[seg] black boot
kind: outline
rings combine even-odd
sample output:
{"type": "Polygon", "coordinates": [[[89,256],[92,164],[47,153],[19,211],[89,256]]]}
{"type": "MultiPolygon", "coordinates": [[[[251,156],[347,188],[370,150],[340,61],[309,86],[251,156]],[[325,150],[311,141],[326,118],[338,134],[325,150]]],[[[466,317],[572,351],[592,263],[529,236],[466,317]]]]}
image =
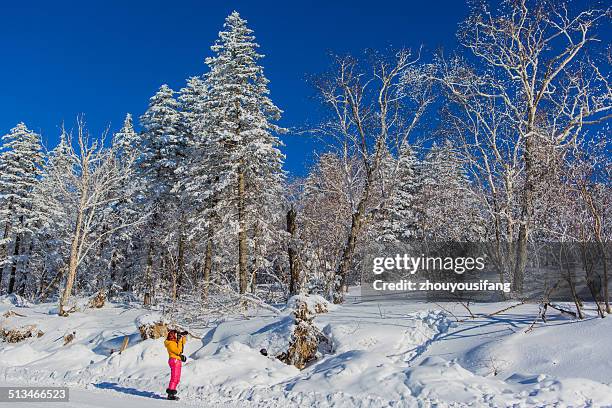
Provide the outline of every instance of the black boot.
{"type": "Polygon", "coordinates": [[[177,392],[176,390],[167,389],[166,391],[168,395],[167,399],[170,400],[177,400],[180,399],[176,396],[177,392]]]}

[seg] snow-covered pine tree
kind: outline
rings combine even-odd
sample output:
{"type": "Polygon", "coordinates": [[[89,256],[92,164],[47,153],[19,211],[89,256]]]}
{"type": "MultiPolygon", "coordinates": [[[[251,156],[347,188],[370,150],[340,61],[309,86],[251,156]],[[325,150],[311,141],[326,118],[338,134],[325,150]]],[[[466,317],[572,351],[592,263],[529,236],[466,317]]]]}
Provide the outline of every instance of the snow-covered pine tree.
{"type": "Polygon", "coordinates": [[[477,241],[483,237],[483,232],[476,198],[462,161],[451,143],[447,141],[442,145],[436,145],[432,146],[421,167],[422,174],[423,192],[419,199],[424,212],[422,219],[423,236],[427,239],[453,241],[477,241]]]}
{"type": "Polygon", "coordinates": [[[74,223],[76,207],[76,197],[71,193],[76,187],[70,183],[73,172],[74,159],[71,155],[71,150],[68,144],[67,135],[62,131],[58,145],[47,154],[47,159],[43,169],[41,180],[34,192],[33,202],[40,215],[40,225],[35,236],[34,256],[30,264],[30,273],[34,276],[37,288],[36,292],[40,299],[44,299],[58,286],[64,273],[70,250],[70,237],[74,223]]]}
{"type": "Polygon", "coordinates": [[[164,84],[151,99],[147,110],[139,119],[143,129],[141,145],[141,166],[144,178],[148,183],[148,187],[151,199],[164,204],[169,204],[171,192],[175,181],[175,171],[181,160],[181,147],[183,143],[182,136],[179,131],[179,125],[181,118],[179,102],[174,98],[174,91],[164,84]]]}
{"type": "Polygon", "coordinates": [[[217,213],[223,216],[222,226],[231,226],[226,234],[237,235],[238,259],[238,286],[241,294],[248,290],[249,282],[253,283],[255,268],[265,268],[265,252],[282,233],[278,220],[280,215],[279,207],[282,195],[284,179],[282,164],[284,157],[278,148],[282,144],[275,134],[285,131],[272,122],[280,119],[281,112],[269,98],[268,82],[258,61],[263,56],[257,52],[258,45],[246,21],[235,11],[226,18],[224,26],[225,30],[219,33],[219,38],[211,48],[216,55],[205,60],[210,69],[206,77],[208,93],[205,105],[208,118],[206,128],[212,143],[209,162],[209,172],[216,175],[212,189],[218,196],[217,213]]]}
{"type": "MultiPolygon", "coordinates": [[[[16,275],[19,264],[28,254],[33,230],[37,224],[38,214],[33,210],[32,193],[39,180],[44,158],[39,135],[32,131],[22,122],[15,127],[7,134],[2,137],[3,144],[0,156],[0,225],[2,229],[2,234],[0,242],[0,273],[7,267],[11,267],[7,290],[9,294],[15,291],[16,275]]],[[[0,274],[0,283],[4,274],[0,274]]]]}
{"type": "Polygon", "coordinates": [[[151,214],[146,236],[148,243],[144,284],[145,296],[148,300],[152,296],[155,280],[152,275],[154,271],[170,272],[173,280],[173,292],[176,296],[177,270],[171,265],[176,261],[182,265],[181,250],[183,243],[183,218],[181,214],[180,201],[174,191],[177,180],[177,170],[185,159],[185,141],[180,129],[181,118],[179,102],[174,98],[174,91],[164,83],[151,99],[147,111],[139,118],[143,128],[139,164],[140,176],[143,188],[142,195],[146,198],[143,204],[143,211],[151,214]],[[177,252],[161,250],[164,246],[169,246],[174,242],[178,242],[177,252]],[[158,267],[154,267],[154,262],[159,262],[158,267]]]}
{"type": "Polygon", "coordinates": [[[178,101],[181,109],[181,126],[187,140],[186,143],[197,141],[195,134],[200,133],[203,127],[204,117],[205,113],[204,109],[204,105],[206,94],[206,85],[204,81],[201,77],[195,76],[187,79],[187,85],[179,91],[178,101]]]}
{"type": "Polygon", "coordinates": [[[181,106],[181,130],[184,138],[186,150],[186,156],[182,166],[177,169],[177,183],[174,190],[181,198],[181,202],[185,209],[185,221],[188,232],[186,238],[192,251],[190,258],[196,281],[201,283],[201,294],[204,299],[207,295],[212,270],[213,242],[217,217],[214,211],[216,197],[211,192],[212,175],[208,172],[211,158],[210,140],[206,129],[207,115],[205,108],[207,93],[207,83],[199,76],[189,77],[185,87],[181,89],[178,99],[181,106]]]}
{"type": "Polygon", "coordinates": [[[205,230],[208,218],[204,210],[208,207],[206,203],[210,196],[209,190],[210,180],[208,169],[208,154],[210,145],[205,127],[207,118],[204,106],[206,95],[206,83],[199,77],[192,77],[187,80],[186,86],[180,90],[178,99],[181,109],[181,117],[180,128],[183,138],[185,149],[185,159],[176,172],[177,176],[177,183],[173,189],[181,195],[182,199],[187,201],[191,213],[189,219],[190,224],[198,231],[205,230]]]}
{"type": "Polygon", "coordinates": [[[393,175],[393,180],[389,181],[389,195],[378,216],[375,228],[377,232],[377,240],[381,242],[392,243],[404,242],[409,239],[417,238],[419,218],[418,197],[420,193],[421,181],[417,172],[419,163],[412,147],[405,141],[399,148],[399,155],[396,165],[396,170],[393,175]]]}
{"type": "MultiPolygon", "coordinates": [[[[132,225],[109,236],[107,246],[108,250],[104,253],[100,250],[102,267],[101,274],[107,279],[103,283],[109,290],[109,296],[113,296],[119,291],[126,290],[131,287],[129,280],[130,275],[135,275],[141,266],[138,260],[138,254],[143,244],[136,238],[140,230],[138,225],[132,225]]],[[[137,193],[141,189],[140,178],[123,179],[120,187],[122,199],[110,206],[107,211],[105,223],[101,229],[107,230],[119,223],[130,224],[139,218],[142,209],[140,204],[142,200],[137,193]]],[[[129,168],[131,172],[136,173],[137,160],[140,153],[140,136],[134,129],[132,115],[127,113],[122,128],[113,135],[112,148],[118,162],[125,168],[129,168]]]]}
{"type": "Polygon", "coordinates": [[[118,154],[124,154],[128,156],[134,156],[138,150],[140,141],[140,138],[134,129],[132,115],[127,113],[122,127],[119,132],[115,133],[113,139],[113,145],[118,154]]]}

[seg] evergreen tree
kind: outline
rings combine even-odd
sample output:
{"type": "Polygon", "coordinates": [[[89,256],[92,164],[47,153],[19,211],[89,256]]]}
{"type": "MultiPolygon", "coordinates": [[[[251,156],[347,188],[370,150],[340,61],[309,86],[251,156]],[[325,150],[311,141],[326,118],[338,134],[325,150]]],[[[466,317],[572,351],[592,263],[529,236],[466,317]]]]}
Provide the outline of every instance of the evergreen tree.
{"type": "Polygon", "coordinates": [[[205,82],[199,77],[192,77],[187,80],[187,85],[181,89],[178,99],[181,107],[181,131],[183,135],[186,154],[182,166],[177,169],[177,183],[175,189],[190,208],[191,216],[189,221],[197,231],[205,230],[208,218],[209,201],[210,197],[209,189],[210,185],[210,178],[207,160],[211,158],[207,154],[210,148],[210,144],[205,126],[207,113],[204,106],[207,94],[205,82]]]}
{"type": "Polygon", "coordinates": [[[34,205],[40,216],[40,224],[35,237],[34,251],[35,255],[30,263],[30,271],[36,282],[36,292],[44,299],[60,282],[69,255],[70,239],[70,234],[74,224],[74,216],[76,208],[76,198],[73,193],[75,186],[70,184],[71,176],[74,170],[74,160],[71,156],[71,150],[65,133],[61,133],[59,144],[48,153],[46,162],[43,169],[41,180],[34,192],[34,205]]]}
{"type": "MultiPolygon", "coordinates": [[[[128,276],[133,275],[140,266],[138,261],[139,240],[135,239],[140,231],[137,225],[121,230],[109,236],[105,246],[109,249],[101,254],[102,271],[108,271],[108,275],[103,283],[99,278],[99,290],[103,284],[108,287],[111,296],[118,292],[129,288],[128,276]]],[[[141,211],[142,196],[136,194],[142,187],[140,178],[122,180],[120,188],[122,199],[110,206],[106,213],[105,222],[102,227],[103,230],[109,230],[116,224],[120,223],[129,224],[138,218],[141,211]]],[[[140,136],[134,129],[132,115],[127,113],[122,127],[119,132],[114,134],[112,148],[117,160],[121,163],[121,167],[127,168],[136,173],[137,160],[140,154],[140,136]]]]}
{"type": "Polygon", "coordinates": [[[379,214],[380,222],[377,240],[384,242],[389,242],[396,243],[417,237],[420,211],[418,204],[418,195],[420,194],[421,182],[417,173],[419,163],[411,146],[407,143],[403,143],[399,150],[399,155],[396,166],[396,171],[391,182],[390,194],[388,201],[379,214]]]}
{"type": "MultiPolygon", "coordinates": [[[[24,123],[20,123],[2,138],[3,146],[0,155],[0,222],[3,234],[0,243],[1,247],[0,258],[0,270],[3,270],[5,266],[10,265],[10,275],[8,285],[8,293],[12,293],[15,289],[17,269],[22,253],[29,252],[25,248],[30,245],[29,241],[36,225],[38,216],[33,209],[32,200],[32,193],[39,179],[44,157],[42,151],[39,135],[28,129],[24,123]]],[[[0,275],[0,284],[2,280],[0,275]]]]}
{"type": "Polygon", "coordinates": [[[139,118],[143,129],[141,144],[141,167],[143,177],[147,182],[151,199],[165,205],[172,201],[170,195],[175,182],[175,171],[181,160],[183,139],[179,127],[181,116],[179,110],[180,106],[174,97],[174,91],[164,84],[151,99],[147,111],[139,118]]]}
{"type": "Polygon", "coordinates": [[[424,211],[422,223],[424,237],[428,239],[454,241],[472,241],[480,239],[482,235],[478,208],[475,195],[471,188],[471,184],[461,160],[451,143],[447,141],[443,146],[433,145],[426,157],[422,167],[423,175],[423,194],[421,198],[424,211]]]}
{"type": "MultiPolygon", "coordinates": [[[[177,269],[173,265],[181,253],[184,224],[181,203],[174,189],[177,182],[177,171],[183,164],[186,152],[184,135],[181,131],[181,116],[179,103],[174,97],[174,91],[164,84],[151,99],[147,111],[139,118],[143,129],[140,144],[141,150],[138,164],[143,198],[143,212],[150,213],[149,224],[146,228],[147,249],[144,285],[148,300],[152,296],[156,279],[153,275],[153,271],[170,272],[176,283],[177,269]],[[178,242],[178,248],[176,252],[163,249],[171,246],[173,242],[178,242]],[[156,267],[155,262],[159,262],[156,267]]],[[[182,270],[183,260],[177,260],[180,264],[179,269],[182,270]]]]}
{"type": "Polygon", "coordinates": [[[282,144],[275,134],[284,131],[272,122],[280,119],[281,112],[269,98],[268,82],[258,61],[263,56],[257,52],[258,45],[251,31],[237,12],[233,12],[226,19],[224,26],[225,30],[219,33],[219,38],[211,48],[216,55],[205,60],[211,71],[205,76],[208,93],[204,107],[207,113],[206,128],[211,144],[208,161],[208,173],[216,176],[212,183],[212,191],[218,195],[217,213],[224,216],[222,225],[230,226],[229,233],[238,235],[238,265],[239,289],[241,293],[247,292],[249,282],[254,283],[254,275],[248,272],[250,261],[252,265],[251,272],[266,263],[263,255],[280,233],[278,222],[280,213],[279,206],[283,188],[284,176],[282,169],[283,156],[278,148],[282,144]]]}
{"type": "Polygon", "coordinates": [[[194,142],[198,141],[195,134],[201,133],[205,119],[205,115],[204,106],[206,94],[206,83],[199,77],[195,76],[189,78],[185,87],[180,90],[178,100],[180,104],[182,118],[181,123],[182,130],[187,139],[186,143],[194,142]]]}
{"type": "Polygon", "coordinates": [[[119,132],[114,134],[113,145],[116,151],[120,154],[124,154],[128,156],[135,155],[139,147],[140,140],[139,135],[134,131],[132,115],[127,113],[122,127],[119,132]]]}

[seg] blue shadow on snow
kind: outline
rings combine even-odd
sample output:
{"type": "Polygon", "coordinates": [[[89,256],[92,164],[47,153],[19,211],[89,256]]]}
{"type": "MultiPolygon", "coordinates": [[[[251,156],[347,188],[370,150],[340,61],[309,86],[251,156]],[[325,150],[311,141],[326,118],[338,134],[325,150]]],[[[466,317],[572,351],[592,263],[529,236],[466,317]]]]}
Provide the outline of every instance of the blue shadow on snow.
{"type": "Polygon", "coordinates": [[[167,399],[153,392],[138,390],[134,388],[123,387],[118,385],[117,383],[101,382],[102,383],[93,384],[96,388],[109,390],[113,390],[119,392],[132,395],[151,398],[156,399],[167,399]]]}

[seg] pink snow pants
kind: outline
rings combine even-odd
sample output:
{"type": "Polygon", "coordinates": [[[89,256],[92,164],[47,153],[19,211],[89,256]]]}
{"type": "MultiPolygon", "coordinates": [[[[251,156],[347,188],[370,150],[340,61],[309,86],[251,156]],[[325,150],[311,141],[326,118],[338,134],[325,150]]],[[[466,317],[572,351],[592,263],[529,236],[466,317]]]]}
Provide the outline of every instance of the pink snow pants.
{"type": "Polygon", "coordinates": [[[168,388],[171,390],[175,390],[180,381],[181,373],[182,362],[179,360],[173,358],[169,358],[168,363],[170,367],[171,371],[171,375],[169,384],[168,388]]]}

